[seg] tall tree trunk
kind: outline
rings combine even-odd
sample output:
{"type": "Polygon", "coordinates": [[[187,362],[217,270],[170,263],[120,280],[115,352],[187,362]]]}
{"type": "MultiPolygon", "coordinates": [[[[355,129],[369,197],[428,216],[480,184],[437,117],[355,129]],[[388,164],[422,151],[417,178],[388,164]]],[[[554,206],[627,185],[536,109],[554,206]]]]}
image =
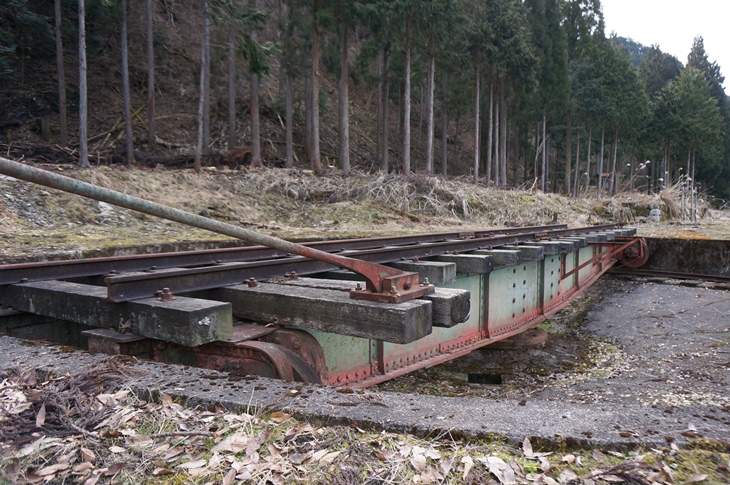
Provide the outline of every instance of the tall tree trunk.
{"type": "Polygon", "coordinates": [[[153,29],[153,13],[152,0],[146,0],[147,24],[147,66],[148,70],[147,87],[147,97],[148,149],[153,150],[156,146],[155,102],[155,75],[154,52],[153,29]]]}
{"type": "Polygon", "coordinates": [[[122,81],[123,99],[123,105],[125,122],[126,160],[128,165],[134,164],[134,143],[132,127],[131,110],[131,102],[129,80],[128,51],[127,26],[127,0],[121,0],[121,7],[122,11],[121,26],[122,81]]]}
{"type": "Polygon", "coordinates": [[[433,52],[433,40],[431,40],[431,55],[429,58],[427,81],[427,124],[426,171],[430,176],[433,172],[434,160],[434,110],[435,76],[435,55],[433,52]]]}
{"type": "Polygon", "coordinates": [[[538,158],[540,155],[540,122],[537,120],[534,133],[534,144],[535,158],[533,166],[533,179],[535,184],[537,183],[538,173],[538,158]]]}
{"type": "Polygon", "coordinates": [[[292,81],[291,77],[288,73],[286,76],[286,148],[286,168],[293,168],[293,108],[292,81]]]}
{"type": "Polygon", "coordinates": [[[389,87],[390,87],[388,70],[389,68],[389,43],[383,48],[383,110],[382,115],[383,119],[382,124],[383,137],[382,142],[382,164],[384,173],[389,173],[389,87]]]}
{"type": "Polygon", "coordinates": [[[695,182],[695,168],[697,165],[697,149],[693,147],[692,152],[692,182],[690,185],[690,193],[692,196],[692,222],[697,222],[697,191],[696,189],[697,185],[695,182]]]}
{"type": "Polygon", "coordinates": [[[377,91],[377,110],[376,121],[377,125],[376,144],[376,162],[382,163],[382,127],[383,99],[383,90],[382,67],[382,52],[379,52],[377,58],[377,76],[378,80],[377,91]]]}
{"type": "Polygon", "coordinates": [[[611,174],[610,195],[612,196],[616,193],[617,183],[617,152],[619,140],[619,125],[617,122],[615,129],[614,141],[613,146],[612,163],[611,174]]]}
{"type": "Polygon", "coordinates": [[[507,120],[508,116],[507,109],[507,93],[505,77],[500,78],[500,98],[501,106],[500,110],[501,114],[500,129],[500,140],[501,146],[500,150],[501,158],[501,171],[500,169],[501,181],[500,186],[505,189],[507,185],[507,157],[508,131],[507,120]]]}
{"type": "Polygon", "coordinates": [[[312,142],[310,160],[312,170],[316,173],[320,173],[322,169],[321,163],[319,125],[319,82],[320,56],[319,33],[317,18],[317,14],[319,6],[319,0],[314,0],[312,11],[312,50],[311,54],[312,62],[311,103],[312,111],[312,142]]]}
{"type": "Polygon", "coordinates": [[[404,63],[405,67],[403,101],[403,118],[402,151],[403,175],[409,175],[411,171],[410,149],[411,147],[411,129],[410,125],[411,117],[411,49],[410,26],[410,19],[406,19],[404,63]]]}
{"type": "Polygon", "coordinates": [[[203,122],[203,153],[208,156],[210,149],[210,66],[211,62],[210,51],[210,36],[211,24],[209,8],[208,4],[206,0],[204,26],[204,43],[203,43],[205,59],[204,66],[204,89],[203,122]]]}
{"type": "Polygon", "coordinates": [[[252,152],[251,167],[263,167],[261,151],[259,95],[259,75],[255,73],[251,73],[250,78],[250,108],[251,126],[252,148],[252,152]]]}
{"type": "Polygon", "coordinates": [[[513,185],[515,188],[518,184],[518,173],[520,165],[521,157],[521,136],[520,127],[519,123],[512,126],[510,132],[514,133],[510,137],[512,141],[509,145],[513,152],[513,185]]]}
{"type": "Polygon", "coordinates": [[[447,176],[447,167],[448,145],[448,116],[446,98],[447,94],[447,74],[445,71],[442,75],[442,86],[443,86],[441,99],[442,107],[441,105],[442,125],[442,153],[441,155],[442,175],[445,179],[447,176]]]}
{"type": "Polygon", "coordinates": [[[629,192],[633,192],[634,190],[634,175],[636,168],[636,160],[635,162],[634,157],[632,154],[631,161],[631,167],[629,170],[631,171],[629,175],[629,192]]]}
{"type": "Polygon", "coordinates": [[[547,154],[548,148],[546,127],[547,123],[547,113],[545,105],[543,111],[542,136],[542,140],[543,145],[542,152],[542,166],[541,189],[544,193],[548,187],[548,183],[547,179],[548,173],[548,159],[547,154]]]}
{"type": "Polygon", "coordinates": [[[488,187],[492,179],[492,164],[494,119],[493,117],[494,113],[494,83],[493,66],[490,66],[488,75],[489,81],[489,95],[488,116],[488,120],[486,160],[486,184],[488,187]]]}
{"type": "Polygon", "coordinates": [[[481,75],[480,70],[480,57],[479,52],[477,52],[475,66],[475,103],[474,107],[475,119],[475,140],[474,151],[473,174],[473,181],[476,186],[479,182],[479,168],[480,146],[480,79],[481,75]]]}
{"type": "Polygon", "coordinates": [[[235,40],[235,30],[231,27],[228,34],[228,126],[228,150],[234,150],[236,147],[236,109],[235,105],[236,91],[236,63],[235,40]]]}
{"type": "Polygon", "coordinates": [[[494,162],[494,186],[499,188],[499,182],[500,178],[499,171],[500,167],[499,162],[499,151],[500,147],[499,142],[499,133],[500,123],[502,120],[501,116],[502,110],[502,105],[499,101],[499,75],[497,75],[496,85],[497,83],[497,98],[494,104],[494,134],[492,138],[492,143],[494,146],[494,155],[492,159],[494,162]]]}
{"type": "Polygon", "coordinates": [[[341,70],[339,92],[339,149],[340,167],[346,175],[350,172],[349,143],[349,76],[348,69],[349,65],[348,50],[348,29],[346,21],[343,21],[341,28],[341,70]]]}
{"type": "MultiPolygon", "coordinates": [[[[419,86],[419,111],[418,132],[418,136],[417,143],[420,144],[422,139],[422,134],[424,103],[424,93],[423,86],[422,82],[419,86]]],[[[417,166],[415,166],[413,171],[417,171],[417,166]]]]}
{"type": "Polygon", "coordinates": [[[580,137],[581,133],[579,129],[577,133],[576,148],[576,154],[574,172],[575,172],[574,176],[574,180],[572,189],[572,194],[573,198],[577,198],[578,192],[579,181],[580,173],[580,137]]]}
{"type": "Polygon", "coordinates": [[[571,194],[572,158],[572,115],[570,112],[567,117],[566,126],[566,151],[565,174],[564,185],[565,183],[565,190],[567,194],[571,194]]]}
{"type": "Polygon", "coordinates": [[[305,92],[304,94],[305,100],[304,104],[305,110],[305,151],[307,160],[311,163],[312,143],[312,114],[313,110],[312,103],[312,70],[311,59],[309,56],[306,61],[305,72],[305,84],[304,88],[305,92]]]}
{"type": "Polygon", "coordinates": [[[586,189],[585,193],[587,193],[590,187],[591,181],[591,154],[592,132],[592,120],[589,120],[588,134],[589,134],[587,150],[586,172],[587,176],[586,185],[586,189]]]}
{"type": "Polygon", "coordinates": [[[198,127],[196,149],[196,154],[194,164],[195,171],[199,173],[201,171],[204,140],[204,125],[205,103],[206,94],[205,89],[206,85],[205,81],[206,77],[206,67],[207,59],[205,46],[206,40],[206,27],[208,20],[208,2],[205,0],[203,6],[203,44],[201,48],[200,85],[200,89],[197,118],[198,127]]]}
{"type": "Polygon", "coordinates": [[[666,188],[667,184],[672,184],[672,167],[671,162],[669,159],[669,145],[665,143],[664,148],[664,183],[662,184],[662,188],[666,188]]]}
{"type": "Polygon", "coordinates": [[[58,81],[59,113],[59,144],[64,147],[68,146],[67,115],[67,111],[65,78],[64,59],[62,38],[61,25],[61,0],[54,0],[54,10],[56,50],[57,77],[58,81]]]}
{"type": "Polygon", "coordinates": [[[598,182],[597,193],[600,197],[603,187],[603,171],[604,165],[605,139],[605,124],[602,124],[601,131],[601,140],[600,153],[598,159],[598,182]]]}
{"type": "Polygon", "coordinates": [[[87,104],[87,71],[86,48],[85,13],[85,0],[79,0],[78,8],[79,26],[78,30],[79,32],[79,160],[78,165],[83,168],[91,167],[88,160],[87,104]]]}

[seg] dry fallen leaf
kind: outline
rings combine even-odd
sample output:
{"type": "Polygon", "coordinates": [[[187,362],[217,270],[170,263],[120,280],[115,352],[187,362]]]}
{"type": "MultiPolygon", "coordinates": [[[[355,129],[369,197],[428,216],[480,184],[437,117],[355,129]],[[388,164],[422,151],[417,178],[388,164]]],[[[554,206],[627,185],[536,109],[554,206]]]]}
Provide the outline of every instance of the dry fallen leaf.
{"type": "Polygon", "coordinates": [[[281,412],[273,412],[269,417],[270,420],[278,424],[280,424],[286,421],[291,418],[291,415],[281,412]]]}
{"type": "Polygon", "coordinates": [[[709,475],[703,474],[693,474],[684,481],[685,485],[688,484],[701,482],[707,479],[709,475]]]}
{"type": "Polygon", "coordinates": [[[577,476],[575,472],[569,468],[567,468],[561,472],[558,478],[558,482],[561,484],[565,484],[568,483],[573,480],[577,480],[577,476]]]}
{"type": "Polygon", "coordinates": [[[561,458],[561,461],[566,463],[570,464],[576,461],[576,459],[575,455],[571,454],[567,454],[561,458]]]}
{"type": "Polygon", "coordinates": [[[231,468],[227,474],[224,477],[221,483],[221,485],[231,485],[235,482],[237,473],[235,469],[231,468]]]}
{"type": "Polygon", "coordinates": [[[36,416],[36,427],[42,427],[45,422],[46,416],[46,410],[45,403],[43,403],[36,416]]]}
{"type": "Polygon", "coordinates": [[[126,451],[126,449],[122,447],[118,446],[111,446],[110,448],[109,446],[109,451],[116,454],[118,453],[122,453],[126,451]]]}
{"type": "Polygon", "coordinates": [[[440,468],[442,473],[444,477],[448,475],[452,468],[455,460],[453,457],[449,457],[442,459],[440,463],[440,468]]]}
{"type": "Polygon", "coordinates": [[[110,394],[100,394],[96,396],[96,398],[102,405],[109,407],[114,407],[117,405],[117,401],[114,399],[114,395],[110,394]]]}
{"type": "Polygon", "coordinates": [[[313,462],[317,462],[329,452],[327,449],[323,449],[315,452],[311,457],[311,461],[313,462]]]}
{"type": "Polygon", "coordinates": [[[96,458],[94,453],[90,450],[89,449],[82,446],[80,450],[82,461],[89,462],[94,462],[96,458]]]}
{"type": "MultiPolygon", "coordinates": [[[[294,453],[289,455],[288,458],[291,463],[295,465],[299,465],[303,463],[311,457],[311,452],[309,453],[294,453]]],[[[376,455],[377,457],[377,453],[376,451],[376,455]]]]}
{"type": "Polygon", "coordinates": [[[69,468],[71,466],[67,463],[61,463],[53,465],[41,469],[36,472],[37,476],[46,477],[57,474],[58,472],[63,471],[69,468]]]}
{"type": "Polygon", "coordinates": [[[414,469],[419,473],[424,473],[427,463],[425,455],[421,454],[415,454],[411,457],[410,462],[414,469]]]}
{"type": "Polygon", "coordinates": [[[178,467],[188,469],[199,468],[207,464],[207,460],[203,459],[199,459],[201,460],[196,460],[177,465],[178,467]]]}
{"type": "Polygon", "coordinates": [[[94,469],[94,465],[91,463],[87,461],[73,467],[72,470],[75,474],[85,474],[84,472],[94,469]]]}
{"type": "Polygon", "coordinates": [[[466,481],[466,479],[468,475],[474,464],[472,459],[469,455],[462,457],[461,464],[463,464],[464,468],[462,475],[462,480],[466,481]]]}
{"type": "Polygon", "coordinates": [[[81,483],[80,485],[95,485],[101,478],[101,474],[94,474],[82,482],[81,483]]]}
{"type": "Polygon", "coordinates": [[[523,442],[522,447],[524,455],[528,458],[531,458],[533,455],[533,450],[529,437],[525,437],[524,441],[523,442]]]}
{"type": "Polygon", "coordinates": [[[336,451],[329,453],[321,458],[319,461],[320,464],[329,464],[333,462],[341,453],[342,455],[342,451],[336,451]]]}
{"type": "Polygon", "coordinates": [[[118,462],[105,469],[101,470],[101,474],[104,476],[111,476],[115,475],[121,471],[126,465],[126,463],[122,462],[118,462]]]}
{"type": "Polygon", "coordinates": [[[597,461],[600,462],[606,462],[607,458],[605,454],[600,451],[601,450],[594,449],[592,452],[592,458],[597,461]]]}
{"type": "Polygon", "coordinates": [[[248,435],[244,432],[237,432],[221,441],[212,448],[210,452],[216,453],[229,452],[238,453],[246,449],[248,441],[248,435]]]}

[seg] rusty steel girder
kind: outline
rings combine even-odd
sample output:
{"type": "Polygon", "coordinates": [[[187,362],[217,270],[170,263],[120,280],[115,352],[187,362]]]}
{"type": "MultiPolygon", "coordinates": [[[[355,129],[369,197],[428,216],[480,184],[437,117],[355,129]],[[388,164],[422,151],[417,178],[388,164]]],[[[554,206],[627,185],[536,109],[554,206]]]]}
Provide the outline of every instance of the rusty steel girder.
{"type": "Polygon", "coordinates": [[[233,376],[259,376],[291,381],[313,383],[327,383],[328,374],[323,351],[318,342],[306,332],[286,329],[276,329],[269,333],[251,334],[252,339],[237,341],[218,341],[194,347],[188,347],[157,341],[153,344],[152,358],[157,361],[177,363],[227,372],[233,376]]]}

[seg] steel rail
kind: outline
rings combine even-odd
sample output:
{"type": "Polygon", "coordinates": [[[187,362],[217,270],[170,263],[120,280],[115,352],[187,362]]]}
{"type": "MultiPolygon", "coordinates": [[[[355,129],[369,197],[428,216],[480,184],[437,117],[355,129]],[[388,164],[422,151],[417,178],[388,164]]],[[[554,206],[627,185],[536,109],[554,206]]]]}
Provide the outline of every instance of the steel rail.
{"type": "MultiPolygon", "coordinates": [[[[323,262],[296,257],[268,260],[220,264],[194,268],[173,268],[105,277],[108,299],[115,302],[121,302],[150,297],[167,287],[174,294],[191,292],[244,283],[251,278],[263,280],[275,277],[281,277],[293,272],[299,275],[306,275],[332,270],[336,267],[323,262]]],[[[372,263],[385,264],[415,258],[421,259],[446,254],[452,254],[516,244],[533,242],[544,235],[543,231],[525,234],[494,236],[477,239],[455,240],[396,246],[390,246],[372,249],[346,251],[347,256],[372,263]]],[[[596,227],[559,230],[549,234],[553,236],[579,235],[594,232],[596,227]]]]}
{"type": "MultiPolygon", "coordinates": [[[[152,271],[169,268],[201,267],[224,263],[266,260],[289,257],[286,253],[262,246],[248,246],[248,247],[122,256],[116,257],[93,258],[0,265],[0,285],[55,279],[64,279],[99,276],[132,272],[152,271]]],[[[465,233],[442,233],[407,236],[393,236],[378,238],[350,239],[304,243],[325,251],[343,253],[347,251],[373,249],[385,247],[404,247],[425,243],[438,243],[472,241],[484,241],[484,247],[491,245],[496,246],[495,237],[516,236],[540,234],[552,238],[577,234],[575,229],[568,229],[566,225],[554,225],[479,231],[471,234],[463,239],[458,239],[465,233]]],[[[591,231],[599,231],[611,229],[613,225],[591,226],[591,231]]],[[[409,253],[411,257],[427,257],[419,253],[409,253]]],[[[384,262],[391,262],[398,259],[385,259],[384,262]]],[[[483,245],[477,245],[476,249],[481,249],[483,245]]]]}
{"type": "Polygon", "coordinates": [[[317,260],[350,270],[362,276],[366,282],[366,291],[351,293],[351,297],[383,301],[398,302],[419,297],[436,290],[432,285],[421,285],[417,273],[406,272],[390,267],[379,265],[329,253],[274,237],[163,205],[84,182],[0,157],[0,173],[20,179],[129,209],[244,240],[294,254],[317,260]]]}
{"type": "Polygon", "coordinates": [[[627,268],[623,266],[615,266],[610,272],[611,274],[615,274],[650,277],[659,277],[668,279],[689,280],[698,280],[725,283],[730,283],[730,275],[719,275],[692,273],[688,273],[669,271],[647,269],[641,268],[642,269],[627,268]]]}
{"type": "MultiPolygon", "coordinates": [[[[19,283],[23,281],[36,281],[52,279],[63,279],[96,276],[134,271],[142,271],[166,268],[175,268],[278,258],[288,256],[289,253],[258,245],[233,248],[225,248],[194,251],[167,252],[163,253],[76,259],[0,265],[0,285],[19,283]]],[[[385,246],[399,246],[427,242],[484,238],[505,235],[541,232],[552,236],[561,235],[568,229],[566,224],[488,230],[465,233],[461,232],[426,234],[318,241],[301,244],[328,252],[340,252],[349,250],[372,249],[385,246]]],[[[611,229],[612,225],[594,226],[594,230],[611,229]]]]}

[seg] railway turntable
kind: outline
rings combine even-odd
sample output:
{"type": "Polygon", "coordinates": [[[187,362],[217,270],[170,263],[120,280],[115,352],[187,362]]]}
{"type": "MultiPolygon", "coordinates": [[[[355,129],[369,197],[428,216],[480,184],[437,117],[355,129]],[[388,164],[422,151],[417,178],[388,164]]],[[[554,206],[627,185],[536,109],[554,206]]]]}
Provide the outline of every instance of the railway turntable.
{"type": "Polygon", "coordinates": [[[54,339],[77,343],[90,350],[221,370],[237,376],[258,375],[287,380],[364,387],[463,356],[476,349],[521,333],[565,307],[613,266],[640,267],[648,258],[647,246],[634,229],[608,225],[573,228],[562,225],[331,241],[297,244],[137,198],[0,158],[0,173],[234,237],[256,245],[237,248],[17,264],[0,266],[0,304],[7,308],[0,316],[0,332],[14,336],[54,339]]]}

